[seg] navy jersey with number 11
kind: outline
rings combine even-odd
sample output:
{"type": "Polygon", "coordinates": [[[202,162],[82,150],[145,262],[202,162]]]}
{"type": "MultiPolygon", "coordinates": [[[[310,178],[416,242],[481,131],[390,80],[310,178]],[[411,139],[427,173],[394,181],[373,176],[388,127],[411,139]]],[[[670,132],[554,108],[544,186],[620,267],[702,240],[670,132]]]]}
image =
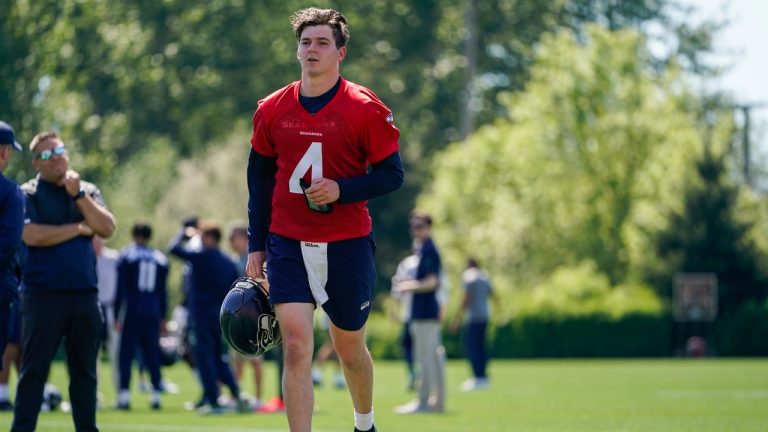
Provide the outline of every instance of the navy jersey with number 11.
{"type": "Polygon", "coordinates": [[[167,305],[167,293],[166,284],[168,272],[168,258],[161,252],[149,247],[132,244],[121,251],[118,263],[118,271],[117,294],[115,304],[116,316],[125,317],[129,319],[139,318],[144,319],[161,319],[165,317],[167,305]]]}
{"type": "Polygon", "coordinates": [[[299,102],[300,81],[292,83],[260,101],[253,119],[253,133],[251,141],[253,150],[262,156],[276,158],[277,165],[269,231],[291,239],[314,242],[330,242],[366,236],[371,232],[371,220],[365,201],[343,204],[335,203],[331,213],[320,213],[308,209],[300,184],[302,179],[308,183],[317,178],[340,179],[364,175],[369,167],[398,151],[399,130],[394,125],[392,113],[371,90],[342,78],[338,92],[328,104],[314,114],[307,112],[299,102]]]}

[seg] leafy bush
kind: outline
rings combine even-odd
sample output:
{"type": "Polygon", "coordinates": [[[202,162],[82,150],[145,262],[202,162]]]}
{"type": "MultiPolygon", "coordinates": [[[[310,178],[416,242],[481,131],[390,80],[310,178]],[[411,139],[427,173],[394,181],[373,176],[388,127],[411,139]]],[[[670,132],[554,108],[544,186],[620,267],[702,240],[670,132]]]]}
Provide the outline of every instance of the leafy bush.
{"type": "Polygon", "coordinates": [[[627,283],[613,287],[606,275],[598,271],[595,262],[585,261],[576,266],[558,268],[552,275],[530,291],[514,296],[516,315],[560,318],[603,315],[610,318],[617,319],[629,314],[643,314],[658,315],[664,310],[663,303],[650,288],[640,284],[627,283]]]}
{"type": "Polygon", "coordinates": [[[763,356],[768,355],[768,301],[759,302],[753,301],[747,301],[729,319],[720,321],[715,324],[711,343],[717,355],[738,356],[763,356]]]}

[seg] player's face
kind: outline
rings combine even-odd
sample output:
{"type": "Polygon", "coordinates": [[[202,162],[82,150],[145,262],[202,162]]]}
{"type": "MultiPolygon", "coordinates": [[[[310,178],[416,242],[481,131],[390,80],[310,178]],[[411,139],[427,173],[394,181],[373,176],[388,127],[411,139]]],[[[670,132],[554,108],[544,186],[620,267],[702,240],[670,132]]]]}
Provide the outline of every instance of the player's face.
{"type": "Polygon", "coordinates": [[[335,44],[331,27],[327,25],[320,25],[318,26],[309,26],[303,29],[298,45],[297,56],[303,72],[313,77],[328,74],[338,74],[338,65],[345,56],[346,52],[346,47],[337,48],[335,44]]]}
{"type": "Polygon", "coordinates": [[[53,182],[58,182],[63,179],[68,169],[68,157],[62,141],[56,138],[50,138],[38,143],[35,147],[35,153],[33,161],[33,165],[40,174],[43,179],[53,182]],[[43,152],[47,153],[43,157],[43,152]]]}
{"type": "Polygon", "coordinates": [[[430,234],[430,228],[428,224],[421,220],[415,219],[410,221],[410,230],[412,238],[419,240],[424,240],[428,238],[430,234]]]}

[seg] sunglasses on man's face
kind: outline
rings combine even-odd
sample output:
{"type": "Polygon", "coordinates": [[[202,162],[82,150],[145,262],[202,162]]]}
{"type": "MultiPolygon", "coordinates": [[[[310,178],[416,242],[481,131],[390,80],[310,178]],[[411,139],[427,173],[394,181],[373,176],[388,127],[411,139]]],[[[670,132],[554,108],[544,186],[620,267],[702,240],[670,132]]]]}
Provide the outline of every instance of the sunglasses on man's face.
{"type": "Polygon", "coordinates": [[[44,150],[38,153],[36,157],[44,161],[50,160],[53,156],[57,156],[61,157],[67,152],[64,146],[62,145],[54,148],[55,149],[50,149],[44,150]]]}

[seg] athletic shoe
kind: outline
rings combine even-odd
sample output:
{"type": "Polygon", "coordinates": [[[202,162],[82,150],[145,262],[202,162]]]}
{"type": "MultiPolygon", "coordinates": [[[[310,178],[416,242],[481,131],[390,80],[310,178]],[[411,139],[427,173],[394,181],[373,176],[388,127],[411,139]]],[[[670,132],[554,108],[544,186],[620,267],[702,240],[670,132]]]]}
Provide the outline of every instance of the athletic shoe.
{"type": "Polygon", "coordinates": [[[371,429],[367,431],[361,431],[355,427],[354,430],[354,432],[377,432],[376,429],[375,425],[373,425],[371,429]]]}
{"type": "Polygon", "coordinates": [[[157,411],[161,410],[161,406],[160,401],[152,401],[150,405],[151,410],[157,411]]]}
{"type": "Polygon", "coordinates": [[[406,404],[398,406],[394,410],[396,414],[406,415],[410,414],[425,413],[434,412],[430,407],[425,405],[421,405],[418,400],[415,400],[406,404]]]}
{"type": "Polygon", "coordinates": [[[257,411],[262,407],[265,405],[263,401],[261,399],[253,398],[250,403],[251,403],[251,408],[253,411],[257,411]]]}
{"type": "Polygon", "coordinates": [[[204,400],[200,399],[202,400],[200,400],[196,402],[188,401],[184,402],[184,408],[188,411],[194,411],[198,410],[204,406],[205,404],[204,400]]]}
{"type": "Polygon", "coordinates": [[[171,381],[162,381],[161,384],[161,392],[175,395],[179,393],[179,386],[171,381]]]}
{"type": "Polygon", "coordinates": [[[217,404],[213,405],[209,404],[206,404],[199,408],[197,412],[204,416],[215,415],[219,415],[224,413],[224,408],[217,404]]]}
{"type": "Polygon", "coordinates": [[[116,410],[126,411],[130,411],[131,410],[130,403],[124,402],[126,403],[118,403],[115,407],[116,410]]]}
{"type": "Polygon", "coordinates": [[[282,412],[286,410],[284,402],[281,397],[276,396],[256,410],[257,413],[269,413],[282,412]]]}
{"type": "Polygon", "coordinates": [[[0,411],[13,411],[14,409],[14,405],[8,400],[2,400],[4,401],[0,401],[0,411]]]}
{"type": "Polygon", "coordinates": [[[461,391],[465,392],[485,389],[489,387],[489,382],[487,378],[470,378],[462,383],[461,387],[461,391]]]}

